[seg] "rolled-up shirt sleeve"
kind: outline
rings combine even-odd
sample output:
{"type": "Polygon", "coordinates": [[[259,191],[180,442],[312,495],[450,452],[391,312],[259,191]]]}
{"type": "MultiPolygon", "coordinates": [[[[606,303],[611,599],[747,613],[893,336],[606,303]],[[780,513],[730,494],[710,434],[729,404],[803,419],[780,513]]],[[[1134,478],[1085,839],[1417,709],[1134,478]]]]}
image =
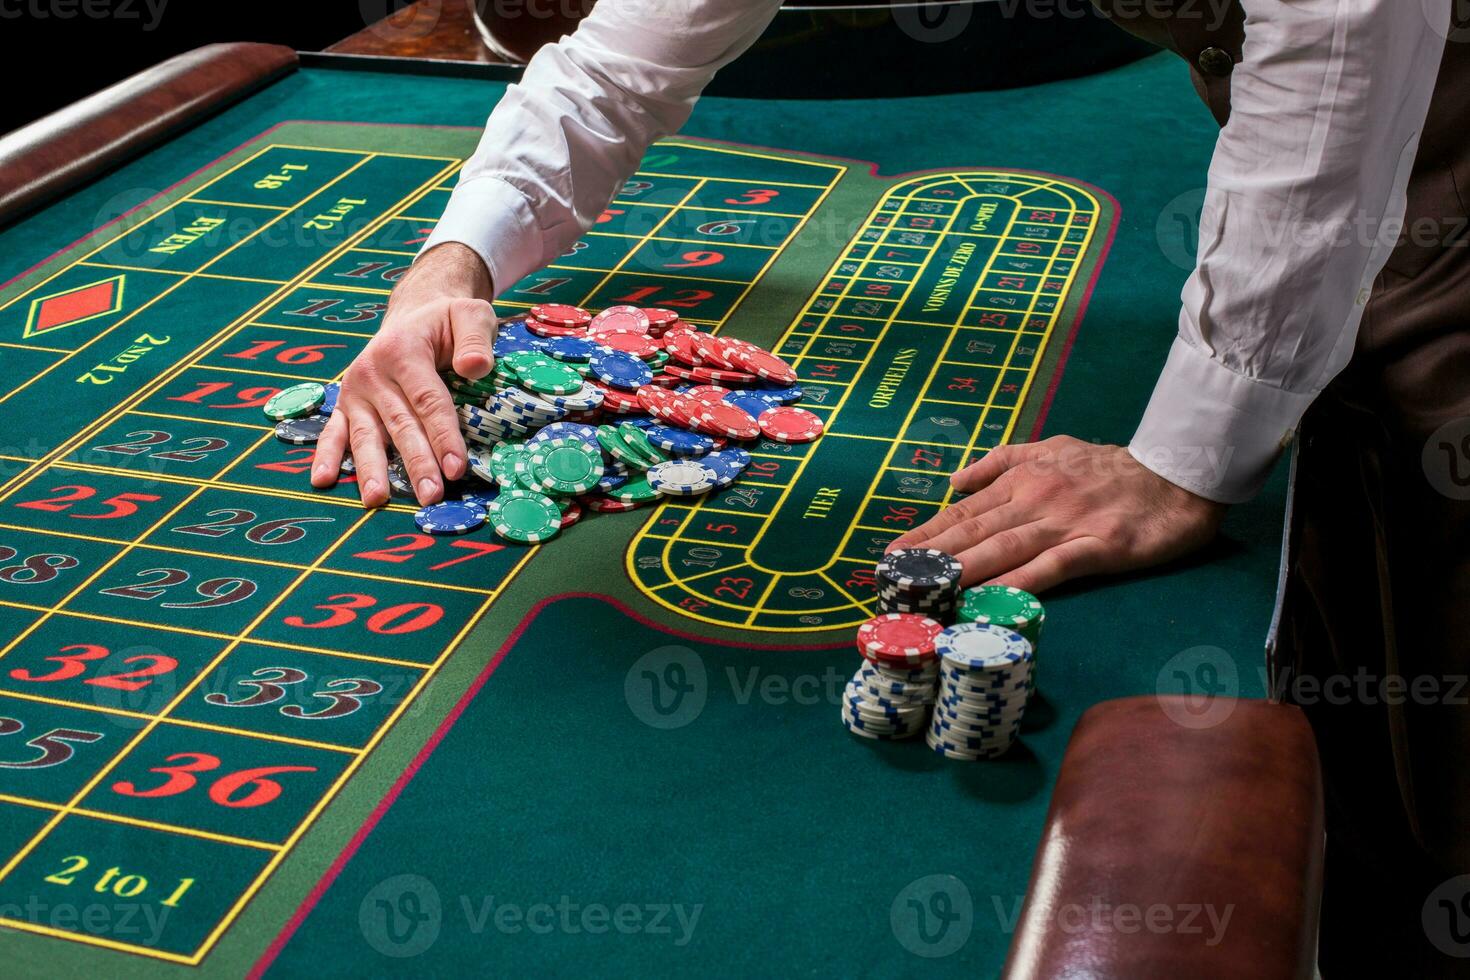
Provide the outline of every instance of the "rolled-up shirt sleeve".
{"type": "Polygon", "coordinates": [[[485,261],[497,293],[555,260],[595,221],[656,139],[677,131],[687,121],[699,95],[717,71],[752,45],[779,9],[779,0],[601,0],[573,33],[541,49],[531,60],[520,83],[511,86],[491,114],[477,150],[465,166],[444,215],[425,244],[424,251],[451,240],[469,246],[485,261]]]}
{"type": "Polygon", "coordinates": [[[1175,484],[1218,502],[1240,502],[1258,491],[1313,399],[1348,362],[1373,283],[1389,257],[1404,219],[1407,187],[1449,29],[1450,4],[1391,0],[1245,0],[1247,23],[1243,57],[1232,79],[1232,112],[1215,148],[1200,228],[1198,265],[1185,285],[1179,332],[1130,449],[1139,461],[1175,484]]]}

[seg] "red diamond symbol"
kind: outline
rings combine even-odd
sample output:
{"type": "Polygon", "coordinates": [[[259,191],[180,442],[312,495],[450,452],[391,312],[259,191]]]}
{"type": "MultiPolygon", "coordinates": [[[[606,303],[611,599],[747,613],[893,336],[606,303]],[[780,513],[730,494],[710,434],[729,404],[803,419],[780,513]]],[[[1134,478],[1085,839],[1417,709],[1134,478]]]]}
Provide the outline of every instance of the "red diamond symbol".
{"type": "Polygon", "coordinates": [[[120,275],[39,298],[32,303],[23,336],[29,337],[55,330],[118,311],[122,305],[125,275],[120,275]]]}

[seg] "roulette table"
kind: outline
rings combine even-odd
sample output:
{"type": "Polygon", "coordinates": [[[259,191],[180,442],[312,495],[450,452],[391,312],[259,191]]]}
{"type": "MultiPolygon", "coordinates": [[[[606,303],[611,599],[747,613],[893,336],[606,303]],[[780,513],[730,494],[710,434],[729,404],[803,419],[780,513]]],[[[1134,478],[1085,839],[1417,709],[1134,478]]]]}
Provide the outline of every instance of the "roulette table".
{"type": "Polygon", "coordinates": [[[1261,653],[1275,595],[1284,477],[1230,515],[1220,542],[1188,563],[1050,594],[1037,694],[1017,751],[994,763],[951,764],[913,743],[869,744],[842,731],[836,703],[857,659],[852,635],[873,610],[872,566],[887,542],[952,501],[947,474],[993,446],[1055,434],[1126,443],[1168,349],[1214,128],[1178,63],[1162,57],[1027,89],[838,101],[704,99],[682,135],[658,143],[577,246],[499,298],[507,315],[544,302],[671,307],[692,324],[760,342],[793,363],[827,434],[812,445],[759,444],[746,477],[719,495],[594,516],[545,546],[417,533],[409,505],[362,511],[350,482],[316,493],[305,479],[313,449],[275,441],[260,406],[283,387],[336,378],[379,325],[390,290],[430,231],[507,78],[464,78],[249,49],[264,67],[205,115],[147,132],[148,147],[49,191],[13,194],[0,253],[0,949],[21,972],[98,971],[110,976],[356,974],[385,971],[687,972],[996,975],[1003,967],[1069,737],[1086,709],[1111,699],[1165,693],[1259,697],[1265,690],[1261,653]]]}

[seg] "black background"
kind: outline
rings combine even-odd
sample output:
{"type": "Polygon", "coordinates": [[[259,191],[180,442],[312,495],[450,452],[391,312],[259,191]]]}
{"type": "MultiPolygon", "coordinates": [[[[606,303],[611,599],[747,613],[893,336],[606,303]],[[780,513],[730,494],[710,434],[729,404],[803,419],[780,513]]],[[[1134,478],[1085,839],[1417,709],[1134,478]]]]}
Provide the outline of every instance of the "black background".
{"type": "Polygon", "coordinates": [[[216,41],[258,41],[284,44],[299,50],[320,50],[407,3],[403,0],[168,0],[152,30],[147,29],[152,18],[143,0],[0,0],[0,133],[15,128],[178,53],[216,41]],[[111,12],[102,17],[83,13],[89,7],[111,12]]]}

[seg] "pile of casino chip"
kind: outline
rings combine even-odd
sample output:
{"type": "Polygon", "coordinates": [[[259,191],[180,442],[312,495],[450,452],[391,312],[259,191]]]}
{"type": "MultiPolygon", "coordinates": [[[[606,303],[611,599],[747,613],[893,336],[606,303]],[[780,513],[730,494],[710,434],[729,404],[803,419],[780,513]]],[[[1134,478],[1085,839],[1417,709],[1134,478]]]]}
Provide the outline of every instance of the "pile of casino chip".
{"type": "Polygon", "coordinates": [[[874,740],[906,739],[923,732],[928,746],[945,758],[970,761],[1000,757],[1009,751],[1018,736],[1024,710],[1035,687],[1035,655],[1045,615],[1039,600],[1022,590],[993,584],[960,591],[961,565],[954,557],[933,549],[898,549],[884,556],[875,569],[878,615],[859,628],[856,642],[864,661],[846,687],[841,713],[843,725],[855,735],[874,740]]]}
{"type": "MultiPolygon", "coordinates": [[[[470,477],[446,490],[446,501],[419,509],[414,521],[423,532],[460,535],[487,525],[506,540],[529,544],[543,543],[578,521],[585,510],[608,512],[631,510],[665,499],[697,496],[731,486],[752,460],[749,451],[735,444],[763,438],[784,443],[809,443],[823,435],[819,416],[791,405],[804,396],[790,365],[748,341],[701,332],[667,310],[614,305],[595,315],[576,306],[548,304],[532,307],[529,318],[502,322],[495,344],[492,373],[480,380],[445,374],[468,448],[470,477]]],[[[276,437],[296,445],[312,444],[322,431],[337,394],[335,385],[304,384],[279,392],[264,408],[277,421],[276,437]]],[[[394,454],[387,469],[392,495],[409,499],[415,495],[402,460],[394,454]]]]}

